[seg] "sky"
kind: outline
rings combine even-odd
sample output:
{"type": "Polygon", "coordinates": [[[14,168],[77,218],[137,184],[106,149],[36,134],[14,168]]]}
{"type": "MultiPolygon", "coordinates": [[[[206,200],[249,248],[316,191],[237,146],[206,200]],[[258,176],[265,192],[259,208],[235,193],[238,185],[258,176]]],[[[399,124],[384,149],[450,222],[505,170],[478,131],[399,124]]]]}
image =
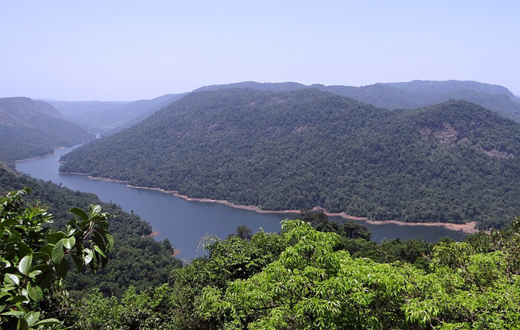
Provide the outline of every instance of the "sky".
{"type": "Polygon", "coordinates": [[[0,0],[0,97],[26,96],[31,98],[76,101],[82,100],[127,101],[153,98],[166,94],[188,92],[201,86],[245,81],[272,82],[292,81],[307,84],[362,86],[382,82],[399,82],[415,80],[471,80],[505,86],[516,95],[520,95],[520,0],[425,0],[291,1],[285,0],[237,1],[159,0],[147,1],[91,0],[87,1],[53,0],[0,0]]]}

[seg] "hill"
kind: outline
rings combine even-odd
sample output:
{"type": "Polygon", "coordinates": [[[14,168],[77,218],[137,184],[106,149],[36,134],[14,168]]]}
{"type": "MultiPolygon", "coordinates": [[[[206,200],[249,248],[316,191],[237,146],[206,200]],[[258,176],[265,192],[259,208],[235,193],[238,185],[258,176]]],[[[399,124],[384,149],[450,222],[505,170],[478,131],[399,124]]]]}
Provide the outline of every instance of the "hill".
{"type": "Polygon", "coordinates": [[[66,119],[57,109],[46,103],[22,97],[4,98],[0,99],[0,153],[2,160],[12,165],[15,160],[45,155],[51,153],[55,147],[71,146],[88,140],[94,137],[81,128],[66,119]]]}
{"type": "Polygon", "coordinates": [[[91,101],[47,101],[76,123],[94,133],[106,133],[120,130],[142,120],[159,109],[180,98],[184,94],[168,94],[149,100],[143,100],[128,102],[113,102],[91,101]]]}
{"type": "Polygon", "coordinates": [[[103,203],[93,194],[83,193],[58,186],[52,183],[34,179],[28,176],[15,173],[14,171],[0,165],[0,195],[5,195],[8,191],[19,190],[25,187],[30,187],[32,191],[28,197],[30,202],[46,207],[54,216],[53,227],[63,229],[71,217],[70,209],[76,207],[87,209],[89,204],[101,205],[104,212],[108,212],[111,216],[109,220],[110,225],[109,229],[116,241],[114,248],[109,255],[110,260],[107,266],[98,272],[95,276],[91,276],[90,270],[82,274],[75,271],[68,275],[64,289],[68,289],[73,296],[86,296],[93,288],[97,288],[106,295],[120,295],[130,286],[134,286],[138,291],[142,291],[152,286],[159,285],[167,281],[173,268],[181,266],[179,259],[172,258],[173,248],[168,240],[158,241],[149,236],[152,232],[151,226],[140,219],[137,215],[124,212],[120,207],[112,203],[103,203]]]}
{"type": "Polygon", "coordinates": [[[376,220],[397,220],[413,222],[455,222],[478,221],[480,228],[500,227],[517,215],[520,207],[518,182],[520,178],[520,125],[478,105],[463,101],[452,101],[418,109],[391,111],[314,89],[306,89],[280,93],[247,89],[224,89],[222,90],[191,93],[136,125],[113,136],[95,141],[66,155],[61,170],[126,181],[136,186],[157,187],[193,197],[229,200],[236,204],[254,205],[268,210],[323,208],[332,212],[343,212],[376,220]]]}
{"type": "Polygon", "coordinates": [[[469,101],[490,109],[505,117],[520,122],[520,104],[517,98],[505,87],[472,81],[424,81],[416,80],[411,82],[389,83],[379,83],[360,87],[346,86],[328,86],[317,84],[309,86],[296,83],[267,83],[245,82],[223,85],[205,86],[194,91],[216,90],[226,88],[247,88],[259,90],[279,92],[310,88],[315,88],[338,95],[348,97],[380,107],[391,109],[409,109],[431,105],[447,101],[451,99],[469,101]]]}

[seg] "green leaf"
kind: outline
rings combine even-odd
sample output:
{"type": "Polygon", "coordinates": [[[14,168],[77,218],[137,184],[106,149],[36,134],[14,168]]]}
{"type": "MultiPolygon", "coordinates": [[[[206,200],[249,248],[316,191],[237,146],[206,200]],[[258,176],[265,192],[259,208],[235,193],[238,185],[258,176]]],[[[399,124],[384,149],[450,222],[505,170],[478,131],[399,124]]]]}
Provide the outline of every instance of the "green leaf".
{"type": "Polygon", "coordinates": [[[29,301],[29,300],[30,299],[23,295],[20,295],[13,297],[10,301],[11,304],[16,304],[20,302],[24,302],[29,301]]]}
{"type": "Polygon", "coordinates": [[[30,254],[22,258],[19,264],[18,269],[19,270],[21,274],[26,275],[31,266],[33,258],[34,257],[30,254]]]}
{"type": "Polygon", "coordinates": [[[63,238],[62,241],[63,245],[66,249],[71,250],[74,246],[76,242],[76,240],[74,236],[73,236],[69,238],[63,238]]]}
{"type": "Polygon", "coordinates": [[[18,223],[17,219],[12,218],[10,219],[3,220],[0,223],[0,230],[1,230],[6,227],[9,227],[13,225],[18,223]]]}
{"type": "Polygon", "coordinates": [[[98,233],[100,238],[105,242],[106,242],[106,247],[107,251],[109,251],[113,248],[114,244],[114,240],[112,234],[111,236],[110,232],[105,229],[101,228],[97,228],[95,232],[98,233]]]}
{"type": "Polygon", "coordinates": [[[92,216],[95,213],[100,213],[101,211],[101,206],[99,205],[96,205],[92,206],[90,212],[92,216]]]}
{"type": "Polygon", "coordinates": [[[57,264],[56,270],[58,274],[61,278],[63,278],[67,275],[69,267],[69,265],[66,259],[62,259],[61,263],[58,266],[57,264]]]}
{"type": "Polygon", "coordinates": [[[89,264],[92,260],[94,256],[94,254],[92,250],[90,249],[84,249],[85,254],[84,257],[84,263],[85,265],[89,264]]]}
{"type": "Polygon", "coordinates": [[[104,252],[103,252],[99,246],[95,245],[94,246],[95,251],[99,253],[102,257],[106,258],[106,256],[104,252]]]}
{"type": "Polygon", "coordinates": [[[27,313],[24,317],[24,318],[27,322],[28,326],[30,327],[38,320],[40,316],[40,312],[30,311],[32,312],[27,313]]]}
{"type": "Polygon", "coordinates": [[[50,319],[46,319],[36,322],[36,323],[32,325],[36,327],[38,326],[42,326],[57,325],[62,323],[58,320],[54,318],[48,318],[50,319]]]}
{"type": "Polygon", "coordinates": [[[41,252],[37,252],[33,253],[33,257],[37,259],[39,258],[46,262],[47,261],[48,261],[52,252],[52,247],[49,246],[49,253],[41,252]]]}
{"type": "Polygon", "coordinates": [[[82,257],[77,255],[73,255],[72,258],[74,262],[75,263],[78,270],[81,271],[83,270],[84,262],[83,258],[82,257]]]}
{"type": "Polygon", "coordinates": [[[114,246],[114,239],[112,235],[110,234],[109,234],[105,235],[105,236],[108,242],[107,249],[107,251],[113,250],[112,249],[114,246]]]}
{"type": "Polygon", "coordinates": [[[53,262],[55,265],[59,265],[64,257],[63,244],[61,240],[58,242],[57,242],[53,248],[52,253],[52,258],[53,262]]]}
{"type": "Polygon", "coordinates": [[[87,214],[82,209],[78,208],[73,208],[69,210],[71,211],[70,212],[76,215],[81,219],[84,220],[88,220],[89,218],[87,214]]]}
{"type": "Polygon", "coordinates": [[[43,293],[42,289],[38,286],[32,286],[30,282],[29,281],[27,289],[29,296],[32,300],[36,302],[40,302],[43,298],[43,293]]]}
{"type": "Polygon", "coordinates": [[[17,286],[20,284],[20,279],[17,275],[7,273],[9,274],[5,274],[4,279],[7,283],[10,283],[17,286]]]}
{"type": "Polygon", "coordinates": [[[47,241],[52,244],[56,244],[59,241],[64,238],[67,238],[67,236],[64,232],[58,231],[52,231],[47,234],[47,241]]]}
{"type": "MultiPolygon", "coordinates": [[[[40,252],[43,253],[47,254],[48,258],[47,256],[46,262],[50,257],[51,259],[52,253],[52,249],[53,251],[54,245],[56,243],[51,243],[53,244],[48,244],[41,248],[40,252]]],[[[43,257],[42,258],[43,260],[43,257]]]]}
{"type": "Polygon", "coordinates": [[[31,253],[32,251],[32,250],[25,242],[21,241],[19,242],[18,243],[18,252],[22,255],[27,255],[31,253]]]}
{"type": "Polygon", "coordinates": [[[42,271],[38,269],[37,270],[31,271],[28,275],[29,277],[33,279],[37,276],[43,273],[42,272],[42,271]]]}
{"type": "Polygon", "coordinates": [[[96,231],[95,230],[92,234],[92,240],[96,245],[100,247],[101,250],[106,250],[106,241],[105,243],[106,238],[96,231]]]}
{"type": "Polygon", "coordinates": [[[77,229],[78,228],[74,228],[70,226],[67,226],[66,229],[66,233],[68,237],[72,236],[76,233],[77,229]]]}
{"type": "Polygon", "coordinates": [[[9,316],[21,317],[26,313],[22,311],[16,311],[12,310],[12,311],[5,312],[1,314],[0,315],[9,316]]]}
{"type": "Polygon", "coordinates": [[[39,277],[37,283],[40,287],[45,288],[49,285],[52,279],[54,274],[54,270],[52,268],[48,268],[45,272],[44,270],[44,275],[41,277],[39,277]]]}
{"type": "Polygon", "coordinates": [[[20,318],[19,320],[18,318],[18,322],[17,325],[16,330],[28,330],[28,325],[26,320],[22,318],[20,318]]]}

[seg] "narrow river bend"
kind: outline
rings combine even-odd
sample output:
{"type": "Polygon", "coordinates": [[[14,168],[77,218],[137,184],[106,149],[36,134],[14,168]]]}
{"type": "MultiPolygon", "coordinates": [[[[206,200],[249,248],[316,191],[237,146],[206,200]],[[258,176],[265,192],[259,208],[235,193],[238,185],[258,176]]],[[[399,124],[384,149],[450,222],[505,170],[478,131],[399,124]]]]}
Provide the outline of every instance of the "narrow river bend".
{"type": "MultiPolygon", "coordinates": [[[[60,184],[71,189],[97,194],[102,201],[115,203],[121,206],[127,213],[133,211],[152,226],[153,230],[161,233],[156,239],[168,238],[176,250],[181,250],[179,258],[189,260],[205,254],[197,248],[199,241],[207,233],[215,234],[222,238],[235,231],[238,226],[246,225],[256,233],[261,227],[266,232],[278,232],[280,228],[280,221],[287,218],[294,218],[298,214],[276,213],[263,213],[233,208],[222,204],[190,201],[171,195],[152,190],[129,188],[126,184],[89,179],[85,176],[59,174],[59,158],[70,151],[74,148],[57,149],[53,156],[17,162],[16,169],[35,178],[60,184]]],[[[372,238],[378,242],[385,238],[390,239],[399,238],[404,239],[421,237],[429,241],[435,241],[444,236],[448,236],[456,240],[461,240],[465,233],[449,230],[443,227],[409,226],[401,226],[394,224],[372,225],[358,220],[372,231],[372,238]]],[[[338,217],[330,218],[340,222],[345,220],[338,217]]]]}

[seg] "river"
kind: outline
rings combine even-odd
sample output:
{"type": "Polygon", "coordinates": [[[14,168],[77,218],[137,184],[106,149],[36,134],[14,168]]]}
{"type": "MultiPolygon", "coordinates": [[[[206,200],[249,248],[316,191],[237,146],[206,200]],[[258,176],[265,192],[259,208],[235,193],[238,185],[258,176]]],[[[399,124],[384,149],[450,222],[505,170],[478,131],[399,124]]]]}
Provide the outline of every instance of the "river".
{"type": "MultiPolygon", "coordinates": [[[[287,218],[294,218],[298,214],[276,213],[259,213],[247,210],[233,208],[222,204],[205,202],[189,201],[179,197],[153,190],[131,188],[122,183],[89,179],[85,176],[77,175],[59,174],[59,158],[73,149],[73,148],[57,149],[53,156],[23,161],[16,163],[16,169],[35,178],[53,182],[72,189],[97,194],[102,201],[116,203],[128,212],[132,211],[139,215],[141,219],[151,224],[153,230],[159,232],[158,239],[168,238],[174,247],[180,250],[179,258],[189,260],[205,254],[198,247],[201,238],[208,234],[214,234],[223,238],[234,232],[239,225],[246,225],[255,233],[261,228],[266,232],[278,232],[280,228],[280,221],[287,218]]],[[[373,225],[362,221],[356,221],[367,226],[372,232],[372,238],[376,241],[398,238],[404,239],[411,238],[423,238],[428,241],[435,241],[442,237],[448,236],[456,240],[461,240],[465,234],[459,231],[450,230],[440,226],[403,226],[392,224],[373,225]]],[[[336,221],[345,221],[339,217],[330,217],[336,221]]]]}

